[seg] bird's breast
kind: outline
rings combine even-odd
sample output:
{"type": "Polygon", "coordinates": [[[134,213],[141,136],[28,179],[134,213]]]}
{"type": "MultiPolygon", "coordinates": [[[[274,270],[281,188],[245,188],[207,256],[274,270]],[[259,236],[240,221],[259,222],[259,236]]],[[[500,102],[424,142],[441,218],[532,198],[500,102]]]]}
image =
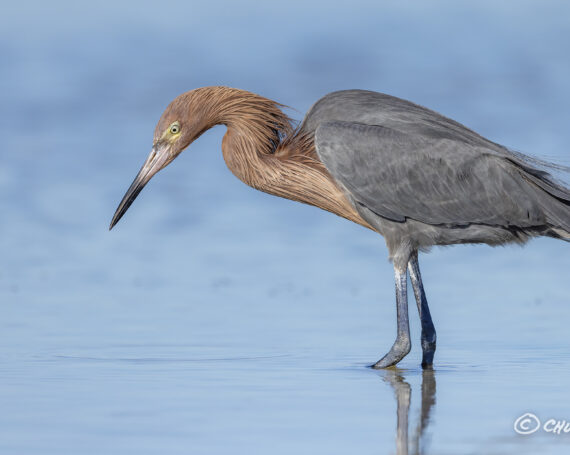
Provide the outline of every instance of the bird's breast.
{"type": "Polygon", "coordinates": [[[269,194],[315,206],[338,215],[371,229],[370,225],[360,216],[344,193],[326,170],[324,166],[317,158],[297,153],[293,150],[286,150],[281,147],[278,154],[259,154],[252,143],[246,143],[245,137],[228,130],[222,142],[222,149],[225,162],[233,174],[249,186],[269,194]]]}

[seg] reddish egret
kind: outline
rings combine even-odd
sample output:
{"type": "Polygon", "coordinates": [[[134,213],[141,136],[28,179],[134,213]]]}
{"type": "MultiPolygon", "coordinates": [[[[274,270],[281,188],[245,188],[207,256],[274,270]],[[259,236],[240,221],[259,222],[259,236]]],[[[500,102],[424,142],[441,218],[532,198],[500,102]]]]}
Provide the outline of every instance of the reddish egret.
{"type": "Polygon", "coordinates": [[[222,142],[222,153],[228,167],[244,183],[264,192],[309,204],[334,213],[375,231],[384,237],[395,269],[397,319],[397,335],[392,349],[371,367],[383,368],[395,365],[410,351],[407,293],[407,275],[409,271],[421,322],[422,367],[432,366],[436,345],[436,335],[420,275],[418,252],[436,245],[475,243],[499,245],[511,242],[523,243],[535,236],[547,236],[570,241],[570,189],[554,181],[550,174],[534,165],[535,161],[488,140],[460,124],[435,112],[405,100],[372,91],[350,90],[328,94],[313,105],[298,128],[294,127],[277,102],[249,92],[225,87],[204,87],[182,94],[169,104],[156,126],[152,151],[116,210],[110,228],[117,223],[152,176],[171,162],[200,135],[215,125],[227,125],[227,131],[222,142]]]}

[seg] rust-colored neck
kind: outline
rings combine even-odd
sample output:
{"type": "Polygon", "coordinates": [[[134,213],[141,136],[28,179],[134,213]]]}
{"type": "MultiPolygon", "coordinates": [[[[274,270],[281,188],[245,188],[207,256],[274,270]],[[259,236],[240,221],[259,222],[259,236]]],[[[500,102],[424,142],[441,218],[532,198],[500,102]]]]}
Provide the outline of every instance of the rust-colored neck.
{"type": "Polygon", "coordinates": [[[303,135],[293,129],[290,119],[282,112],[278,103],[250,92],[222,87],[209,87],[193,91],[194,98],[190,104],[198,122],[196,128],[198,135],[217,124],[225,124],[228,129],[223,139],[222,149],[225,162],[234,175],[248,185],[264,192],[278,196],[316,206],[367,227],[372,228],[358,214],[317,156],[312,135],[303,135]]]}

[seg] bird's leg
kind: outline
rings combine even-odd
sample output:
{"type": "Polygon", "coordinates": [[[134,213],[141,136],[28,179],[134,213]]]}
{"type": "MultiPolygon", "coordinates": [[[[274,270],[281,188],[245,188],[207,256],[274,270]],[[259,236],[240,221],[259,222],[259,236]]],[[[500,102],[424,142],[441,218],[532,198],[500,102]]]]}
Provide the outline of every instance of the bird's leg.
{"type": "Polygon", "coordinates": [[[408,313],[407,294],[407,274],[406,267],[399,267],[395,265],[396,302],[397,308],[397,334],[396,339],[392,347],[388,353],[372,366],[372,368],[379,369],[389,367],[395,365],[409,353],[411,348],[408,313]]]}
{"type": "Polygon", "coordinates": [[[432,320],[423,286],[420,272],[417,251],[411,257],[408,263],[408,268],[416,300],[422,328],[421,337],[421,344],[423,353],[422,364],[422,368],[431,367],[436,348],[436,331],[432,320]]]}

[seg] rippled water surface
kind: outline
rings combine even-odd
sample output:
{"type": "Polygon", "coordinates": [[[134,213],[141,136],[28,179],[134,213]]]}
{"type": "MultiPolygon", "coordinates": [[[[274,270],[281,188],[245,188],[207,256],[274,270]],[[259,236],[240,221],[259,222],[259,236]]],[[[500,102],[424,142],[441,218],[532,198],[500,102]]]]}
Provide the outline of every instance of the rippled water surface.
{"type": "Polygon", "coordinates": [[[228,454],[281,454],[412,453],[441,454],[568,453],[570,437],[541,430],[523,437],[512,427],[518,417],[531,412],[544,424],[550,419],[570,421],[570,281],[570,244],[548,239],[533,240],[526,248],[455,247],[435,250],[419,259],[439,339],[434,371],[420,370],[419,323],[410,299],[413,349],[396,370],[374,371],[365,367],[385,354],[395,335],[393,273],[382,238],[328,213],[259,193],[243,185],[225,168],[220,149],[223,126],[208,132],[149,184],[113,232],[106,229],[116,206],[150,149],[154,124],[167,103],[180,92],[203,85],[227,85],[251,90],[296,108],[288,112],[297,119],[321,95],[336,89],[367,88],[402,96],[447,114],[494,140],[519,150],[570,165],[570,21],[570,9],[565,2],[439,2],[413,6],[374,2],[337,6],[330,3],[289,2],[272,6],[254,2],[139,2],[72,2],[22,2],[4,6],[0,22],[0,208],[0,452],[8,454],[228,454]]]}

